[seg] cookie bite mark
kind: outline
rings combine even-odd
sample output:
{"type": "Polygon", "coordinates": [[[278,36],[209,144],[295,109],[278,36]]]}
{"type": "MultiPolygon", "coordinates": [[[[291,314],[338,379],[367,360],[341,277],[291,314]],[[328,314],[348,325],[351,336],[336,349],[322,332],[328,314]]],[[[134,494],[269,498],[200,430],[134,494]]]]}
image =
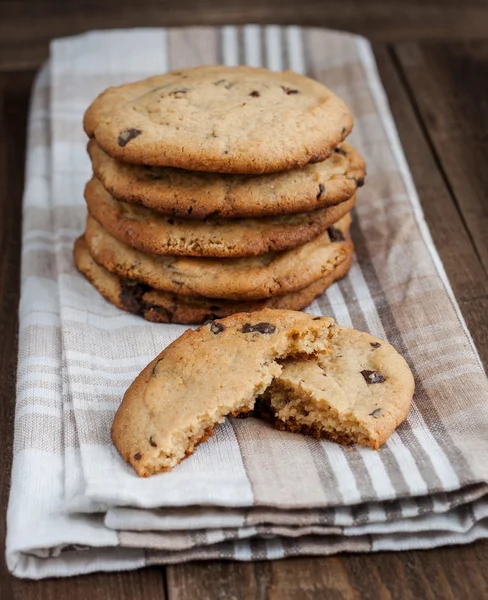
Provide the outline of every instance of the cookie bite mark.
{"type": "Polygon", "coordinates": [[[338,328],[331,332],[329,352],[318,352],[312,360],[307,357],[294,357],[280,362],[282,370],[255,404],[254,412],[280,429],[327,439],[343,444],[357,443],[375,449],[379,448],[408,414],[414,390],[413,378],[407,363],[388,342],[380,342],[368,334],[345,328],[338,328]],[[361,370],[361,364],[373,367],[380,365],[384,375],[373,369],[361,370]],[[375,353],[371,352],[371,344],[380,344],[375,353]],[[369,385],[379,382],[383,385],[369,385]],[[365,387],[363,379],[368,383],[365,387]]]}
{"type": "Polygon", "coordinates": [[[253,313],[239,313],[193,330],[188,330],[169,346],[144,369],[127,391],[115,417],[112,428],[112,439],[123,458],[132,465],[138,474],[145,477],[163,471],[169,470],[194,451],[227,416],[249,412],[254,408],[255,398],[262,394],[282,369],[278,361],[296,355],[304,356],[327,350],[333,330],[337,327],[331,318],[316,322],[311,315],[294,311],[264,309],[253,313]]]}
{"type": "Polygon", "coordinates": [[[121,132],[118,138],[118,144],[120,147],[124,147],[132,140],[139,136],[143,132],[140,130],[135,128],[130,128],[121,132]]]}

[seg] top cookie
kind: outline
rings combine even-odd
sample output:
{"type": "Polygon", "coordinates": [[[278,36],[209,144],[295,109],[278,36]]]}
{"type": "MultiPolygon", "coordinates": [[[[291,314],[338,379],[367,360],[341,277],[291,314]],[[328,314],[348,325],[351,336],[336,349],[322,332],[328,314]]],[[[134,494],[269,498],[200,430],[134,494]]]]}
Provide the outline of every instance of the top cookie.
{"type": "Polygon", "coordinates": [[[176,71],[105,90],[89,107],[84,118],[84,128],[89,137],[94,137],[106,153],[125,162],[215,172],[251,174],[288,170],[324,160],[352,129],[353,119],[345,103],[323,85],[309,78],[290,71],[278,72],[252,67],[205,66],[176,71]]]}

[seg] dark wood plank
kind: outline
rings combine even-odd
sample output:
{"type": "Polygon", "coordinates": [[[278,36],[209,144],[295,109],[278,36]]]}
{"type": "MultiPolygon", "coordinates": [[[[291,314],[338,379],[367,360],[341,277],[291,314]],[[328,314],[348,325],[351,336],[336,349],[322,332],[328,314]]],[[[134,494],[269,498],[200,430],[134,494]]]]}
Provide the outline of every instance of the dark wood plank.
{"type": "MultiPolygon", "coordinates": [[[[241,564],[220,562],[172,566],[167,568],[168,595],[170,600],[188,598],[200,590],[202,600],[224,597],[232,592],[238,600],[279,598],[303,600],[320,597],[348,599],[379,598],[481,598],[488,585],[488,541],[483,541],[470,546],[442,548],[428,551],[295,559],[272,563],[241,564]]],[[[379,70],[400,135],[406,156],[419,193],[426,219],[457,299],[485,364],[488,365],[488,278],[466,229],[455,199],[450,190],[450,184],[439,169],[437,157],[430,140],[417,117],[414,103],[398,72],[393,54],[385,45],[376,44],[374,48],[379,70]]]]}
{"type": "Polygon", "coordinates": [[[73,0],[67,3],[56,0],[4,0],[1,4],[0,27],[0,68],[21,68],[37,66],[47,57],[49,40],[56,37],[71,35],[93,29],[146,26],[175,26],[262,23],[293,24],[334,28],[362,34],[377,41],[459,38],[484,38],[488,29],[488,4],[479,0],[465,0],[462,4],[455,0],[398,0],[367,2],[360,0],[342,0],[339,10],[337,3],[320,0],[303,0],[299,3],[295,0],[247,0],[215,0],[204,2],[193,0],[178,2],[171,0],[108,0],[98,3],[88,0],[73,0]]]}
{"type": "Polygon", "coordinates": [[[411,91],[424,126],[431,140],[441,166],[484,268],[488,273],[488,171],[486,164],[488,153],[488,123],[486,110],[488,106],[488,40],[475,42],[402,44],[395,46],[395,52],[407,83],[411,91]]]}
{"type": "MultiPolygon", "coordinates": [[[[20,74],[0,75],[0,130],[4,136],[0,147],[0,344],[0,438],[2,442],[0,452],[0,501],[2,508],[0,519],[0,537],[3,543],[6,531],[6,511],[11,465],[15,393],[15,382],[17,346],[17,308],[19,295],[21,204],[20,200],[23,186],[23,168],[25,144],[25,131],[29,92],[33,73],[27,72],[20,74]]],[[[12,598],[11,578],[6,575],[6,568],[2,559],[0,566],[0,598],[12,598]]]]}
{"type": "MultiPolygon", "coordinates": [[[[0,547],[5,548],[6,514],[11,466],[15,393],[15,379],[17,356],[17,315],[19,295],[21,206],[23,184],[26,122],[31,85],[34,74],[31,70],[18,73],[0,73],[0,130],[4,136],[0,148],[0,371],[0,502],[2,508],[0,518],[0,547]]],[[[16,579],[8,575],[3,557],[0,561],[0,599],[5,600],[56,600],[60,599],[81,600],[154,600],[165,600],[163,569],[153,569],[123,573],[96,574],[69,579],[34,582],[16,579]]]]}
{"type": "MultiPolygon", "coordinates": [[[[416,106],[419,96],[423,94],[423,81],[420,88],[406,86],[396,68],[396,59],[394,53],[388,53],[385,47],[376,45],[375,52],[378,66],[405,152],[420,198],[425,217],[455,295],[485,366],[488,365],[488,328],[486,318],[488,311],[488,277],[482,262],[479,257],[477,248],[465,227],[465,218],[460,209],[458,197],[452,193],[453,185],[450,172],[439,169],[439,159],[428,133],[417,117],[416,106]]],[[[474,181],[478,176],[476,164],[465,162],[466,178],[472,177],[474,181]]],[[[437,106],[444,104],[439,98],[437,106]]],[[[479,202],[484,200],[478,197],[479,202]]]]}
{"type": "Polygon", "coordinates": [[[8,596],[0,595],[1,599],[24,600],[162,600],[166,598],[160,569],[151,568],[146,570],[112,573],[98,573],[65,579],[53,579],[38,581],[19,580],[11,578],[12,594],[8,596]]]}
{"type": "Polygon", "coordinates": [[[366,555],[337,556],[325,558],[312,558],[308,557],[271,562],[243,563],[222,562],[172,566],[167,569],[168,589],[168,600],[185,600],[191,598],[210,600],[232,598],[236,600],[313,600],[320,598],[347,600],[415,600],[419,599],[448,600],[487,598],[488,588],[487,566],[488,562],[488,544],[479,542],[466,547],[449,547],[436,550],[366,555]]]}

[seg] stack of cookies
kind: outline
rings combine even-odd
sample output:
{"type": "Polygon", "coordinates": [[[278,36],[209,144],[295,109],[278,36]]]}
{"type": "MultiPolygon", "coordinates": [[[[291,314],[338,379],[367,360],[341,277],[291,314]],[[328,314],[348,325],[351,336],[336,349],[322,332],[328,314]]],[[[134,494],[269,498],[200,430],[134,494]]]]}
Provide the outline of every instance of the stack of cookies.
{"type": "Polygon", "coordinates": [[[350,213],[365,175],[365,162],[351,144],[344,141],[354,124],[346,104],[320,83],[292,72],[273,72],[260,68],[212,66],[180,70],[104,91],[89,107],[83,120],[94,174],[84,190],[89,213],[85,234],[75,242],[74,256],[76,265],[105,298],[120,308],[159,322],[196,323],[240,312],[265,308],[302,309],[349,270],[353,249],[349,235],[350,213]]]}

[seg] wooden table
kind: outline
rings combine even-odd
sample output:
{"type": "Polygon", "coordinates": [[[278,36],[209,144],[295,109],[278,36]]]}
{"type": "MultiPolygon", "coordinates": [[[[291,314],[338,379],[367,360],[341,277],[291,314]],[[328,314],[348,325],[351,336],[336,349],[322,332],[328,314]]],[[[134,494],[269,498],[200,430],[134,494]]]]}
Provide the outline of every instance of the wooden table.
{"type": "MultiPolygon", "coordinates": [[[[30,88],[36,69],[48,55],[49,39],[99,28],[209,24],[272,23],[324,26],[357,32],[373,40],[377,61],[428,223],[457,298],[486,367],[488,361],[488,5],[487,0],[395,0],[387,1],[347,0],[332,2],[325,0],[176,0],[106,0],[99,2],[84,0],[2,0],[0,4],[0,130],[3,134],[0,155],[0,471],[2,511],[0,537],[4,539],[12,449],[15,384],[21,214],[26,120],[30,88]]],[[[291,559],[273,562],[241,563],[213,562],[37,582],[13,579],[2,562],[0,566],[0,599],[139,600],[226,599],[391,598],[488,598],[488,540],[463,547],[449,547],[428,551],[291,559]]]]}

